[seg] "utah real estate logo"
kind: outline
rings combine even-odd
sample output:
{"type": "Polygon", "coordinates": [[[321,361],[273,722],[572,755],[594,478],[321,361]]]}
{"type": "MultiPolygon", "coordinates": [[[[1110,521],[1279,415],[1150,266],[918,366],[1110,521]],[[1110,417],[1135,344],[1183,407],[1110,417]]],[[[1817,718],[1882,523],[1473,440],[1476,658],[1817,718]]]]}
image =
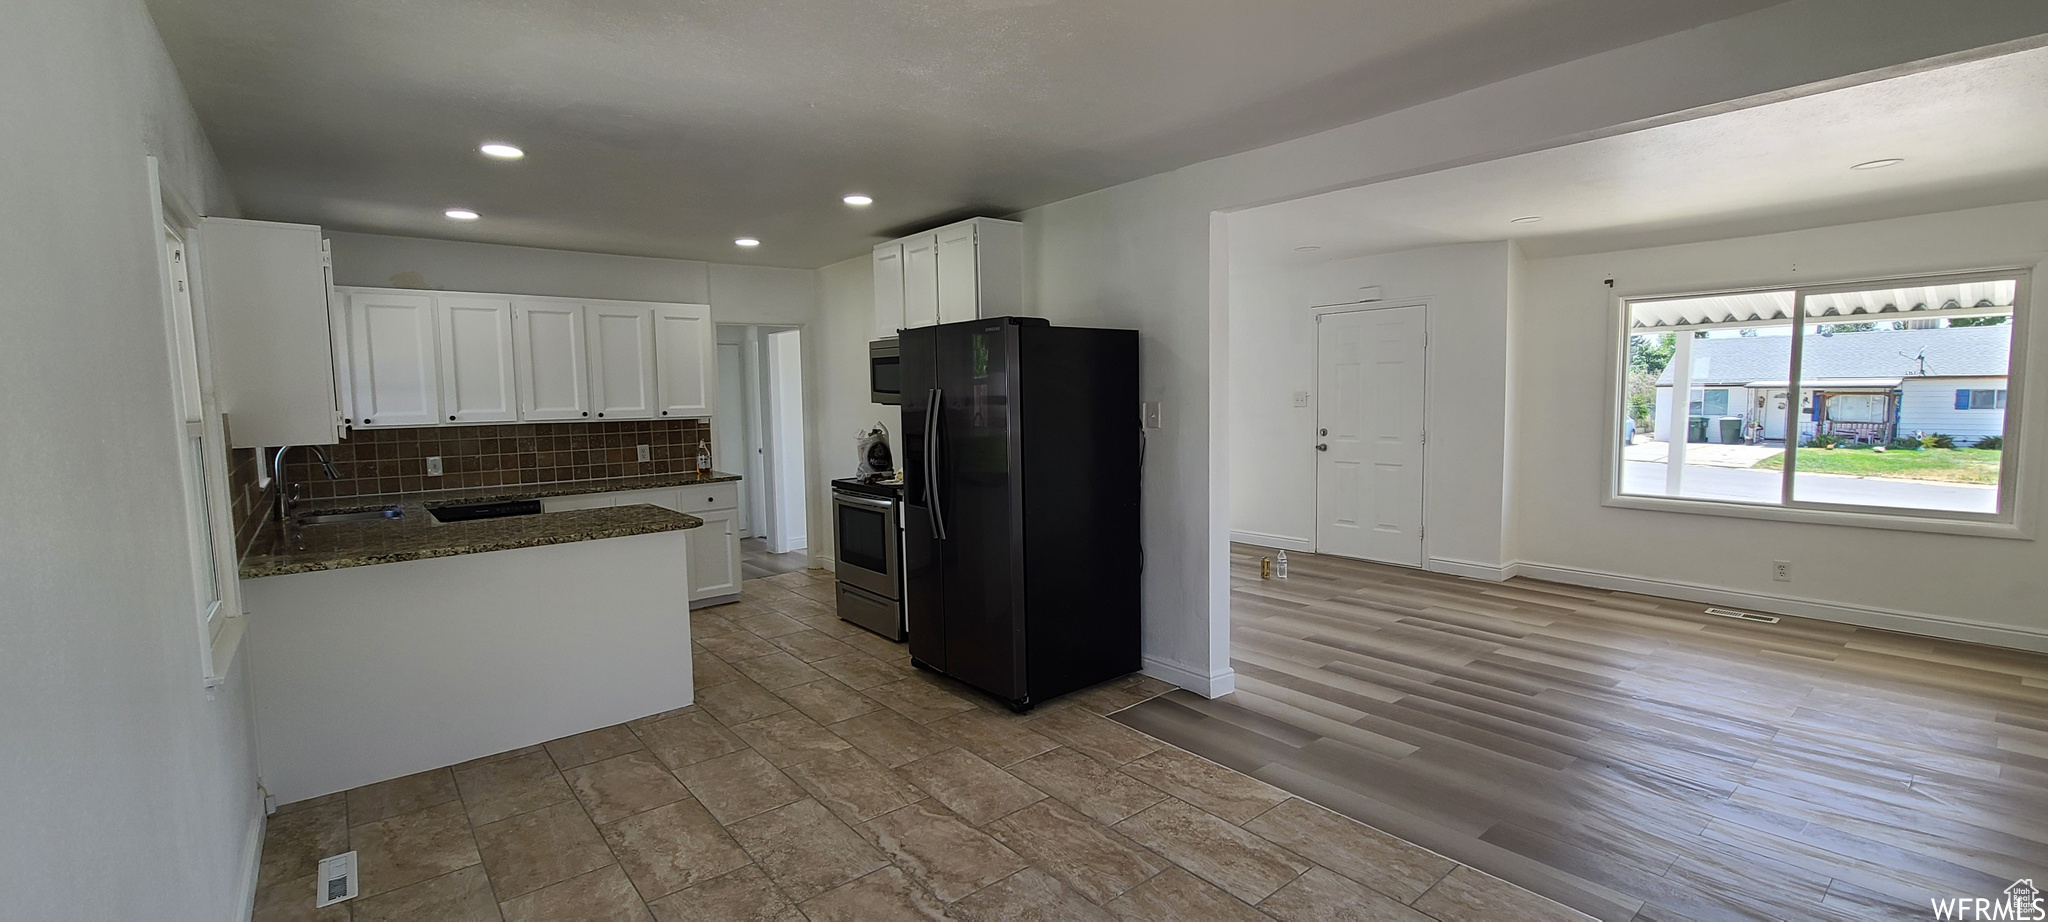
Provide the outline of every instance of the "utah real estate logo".
{"type": "Polygon", "coordinates": [[[1998,898],[1969,897],[1931,900],[1935,920],[2000,922],[2041,922],[2048,919],[2048,900],[2044,900],[2043,892],[2035,887],[2031,879],[2021,879],[2006,888],[1998,898]]]}

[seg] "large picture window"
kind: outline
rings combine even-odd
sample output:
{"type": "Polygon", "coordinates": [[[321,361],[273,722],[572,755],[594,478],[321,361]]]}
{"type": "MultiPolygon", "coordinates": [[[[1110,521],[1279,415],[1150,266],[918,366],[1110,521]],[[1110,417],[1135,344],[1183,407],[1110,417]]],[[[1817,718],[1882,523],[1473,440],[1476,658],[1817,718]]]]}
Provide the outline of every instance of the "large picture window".
{"type": "Polygon", "coordinates": [[[2014,475],[2004,441],[2017,433],[2018,363],[2014,355],[2029,279],[2026,272],[2012,270],[1831,286],[1624,300],[1626,328],[1614,490],[1618,498],[1674,499],[1723,506],[2009,523],[2014,475]]]}

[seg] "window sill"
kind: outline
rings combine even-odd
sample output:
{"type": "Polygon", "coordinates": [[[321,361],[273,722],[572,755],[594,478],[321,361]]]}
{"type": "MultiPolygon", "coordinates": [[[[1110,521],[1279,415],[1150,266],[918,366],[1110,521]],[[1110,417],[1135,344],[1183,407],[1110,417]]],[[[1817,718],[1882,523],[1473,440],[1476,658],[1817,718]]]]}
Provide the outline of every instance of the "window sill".
{"type": "Polygon", "coordinates": [[[1601,504],[1606,507],[1848,527],[2021,540],[2034,540],[2029,532],[2013,522],[1949,519],[1894,514],[1864,513],[1819,509],[1757,505],[1617,494],[1608,496],[1601,504]]]}
{"type": "Polygon", "coordinates": [[[211,645],[210,668],[204,682],[206,688],[215,688],[225,684],[244,636],[246,618],[241,616],[228,617],[215,636],[211,645]]]}

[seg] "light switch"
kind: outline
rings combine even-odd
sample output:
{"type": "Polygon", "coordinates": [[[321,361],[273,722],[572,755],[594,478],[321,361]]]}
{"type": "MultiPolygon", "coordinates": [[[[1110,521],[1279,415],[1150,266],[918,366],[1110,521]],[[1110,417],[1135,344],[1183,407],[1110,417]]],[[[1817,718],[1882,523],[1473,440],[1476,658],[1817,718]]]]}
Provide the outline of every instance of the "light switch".
{"type": "Polygon", "coordinates": [[[426,475],[437,477],[442,476],[444,472],[443,461],[441,457],[437,456],[431,456],[426,459],[426,475]]]}
{"type": "Polygon", "coordinates": [[[1293,394],[1293,406],[1300,408],[1309,406],[1311,397],[1310,391],[1295,391],[1293,394]]]}
{"type": "Polygon", "coordinates": [[[1162,427],[1161,417],[1162,417],[1161,403],[1157,401],[1151,401],[1142,403],[1142,411],[1143,427],[1147,429],[1158,429],[1162,427]]]}

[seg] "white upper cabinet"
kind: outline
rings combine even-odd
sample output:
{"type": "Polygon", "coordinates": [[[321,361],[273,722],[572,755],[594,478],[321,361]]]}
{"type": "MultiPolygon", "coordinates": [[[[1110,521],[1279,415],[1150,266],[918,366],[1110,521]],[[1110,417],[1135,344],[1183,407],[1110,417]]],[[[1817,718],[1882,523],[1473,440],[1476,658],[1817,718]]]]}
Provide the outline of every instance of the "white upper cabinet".
{"type": "Polygon", "coordinates": [[[653,311],[655,353],[657,416],[673,418],[708,417],[713,415],[716,385],[716,336],[709,305],[658,305],[653,311]]]}
{"type": "Polygon", "coordinates": [[[932,326],[939,323],[938,237],[934,233],[903,239],[903,328],[908,329],[932,326]]]}
{"type": "Polygon", "coordinates": [[[375,428],[432,424],[439,421],[440,389],[433,296],[422,294],[406,294],[369,290],[349,294],[350,350],[355,409],[360,415],[355,425],[375,428]]]}
{"type": "Polygon", "coordinates": [[[513,305],[510,298],[443,295],[437,297],[440,341],[440,363],[442,414],[447,422],[500,422],[518,419],[514,364],[513,305]]]}
{"type": "Polygon", "coordinates": [[[584,307],[581,303],[522,298],[515,303],[515,363],[520,419],[533,421],[578,420],[589,417],[590,403],[585,336],[584,307]]]}
{"type": "Polygon", "coordinates": [[[209,218],[201,220],[192,250],[197,263],[192,283],[200,288],[199,308],[205,313],[213,386],[219,408],[229,416],[233,448],[337,443],[343,430],[333,374],[306,372],[330,367],[336,344],[331,333],[323,240],[318,226],[209,218]]]}
{"type": "Polygon", "coordinates": [[[595,419],[645,419],[656,415],[656,402],[653,306],[645,304],[586,302],[584,311],[591,384],[591,405],[595,419]]]}
{"type": "Polygon", "coordinates": [[[710,417],[716,397],[716,334],[709,305],[570,300],[558,298],[391,289],[343,288],[334,290],[346,335],[321,363],[347,369],[356,425],[371,428],[525,421],[615,420],[710,417]]]}
{"type": "Polygon", "coordinates": [[[878,339],[894,338],[905,325],[904,280],[903,262],[904,248],[902,242],[892,242],[874,247],[873,268],[875,296],[875,317],[873,338],[878,339]]]}
{"type": "Polygon", "coordinates": [[[942,229],[938,234],[938,303],[940,324],[979,319],[979,305],[976,228],[972,221],[942,229]]]}
{"type": "Polygon", "coordinates": [[[1020,314],[1023,306],[1022,225],[1016,222],[977,217],[922,234],[875,247],[876,325],[878,338],[893,335],[881,332],[886,318],[893,316],[900,301],[902,329],[1020,314]],[[900,266],[900,280],[884,268],[893,261],[900,266]]]}

